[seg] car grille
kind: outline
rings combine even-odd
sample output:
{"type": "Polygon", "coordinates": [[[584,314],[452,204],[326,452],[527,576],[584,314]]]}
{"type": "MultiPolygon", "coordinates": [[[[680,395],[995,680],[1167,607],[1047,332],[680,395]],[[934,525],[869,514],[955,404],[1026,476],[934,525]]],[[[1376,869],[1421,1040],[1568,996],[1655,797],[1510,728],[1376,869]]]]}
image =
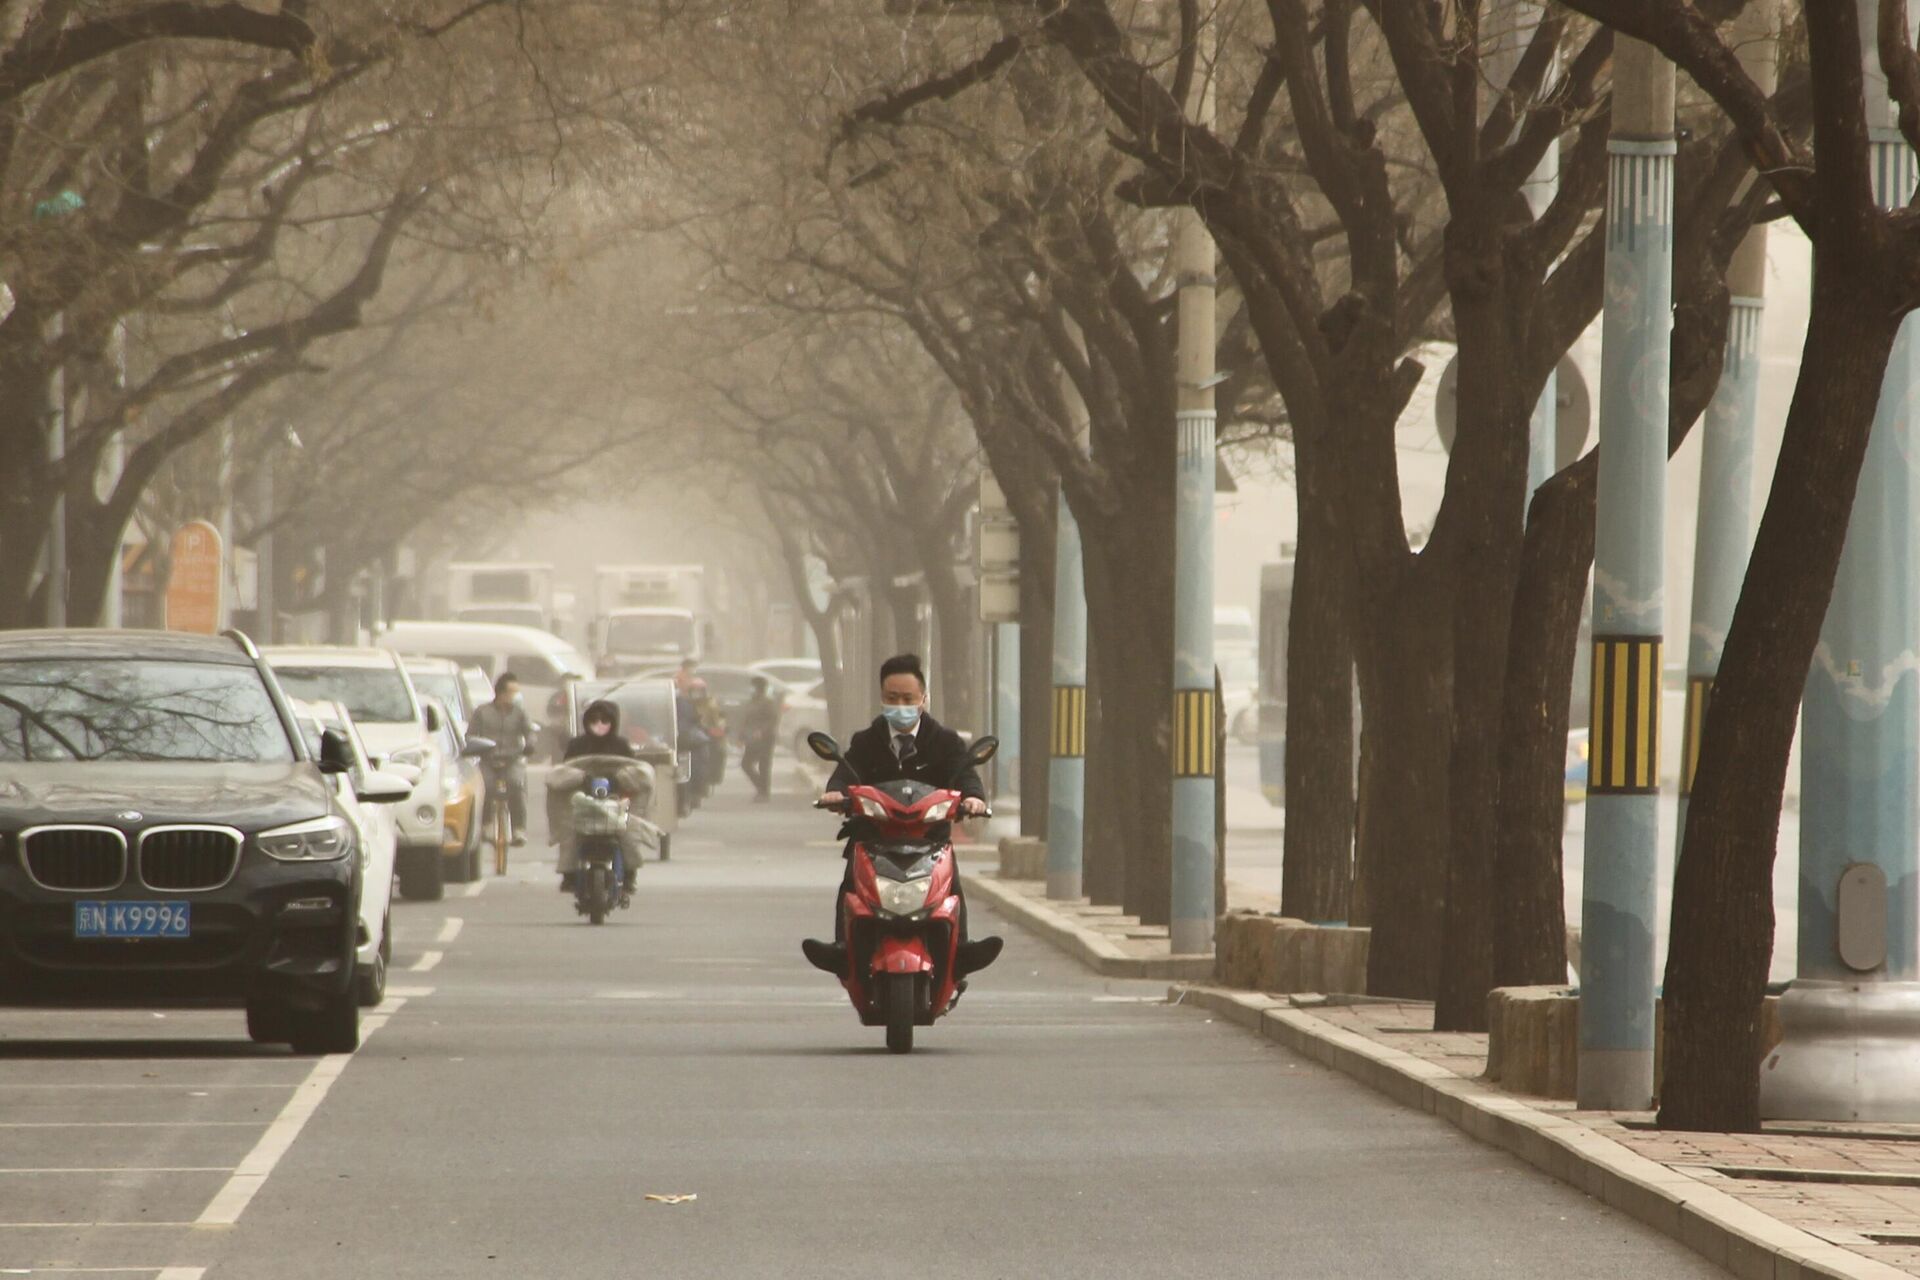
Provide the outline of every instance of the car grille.
{"type": "Polygon", "coordinates": [[[118,887],[126,876],[126,841],[123,834],[112,828],[80,826],[54,826],[27,830],[21,837],[23,859],[30,876],[44,888],[69,891],[104,891],[118,887]]]}
{"type": "Polygon", "coordinates": [[[144,831],[139,840],[140,877],[152,889],[170,891],[192,891],[213,889],[225,884],[235,872],[240,857],[241,839],[236,831],[218,827],[164,827],[144,831]]]}

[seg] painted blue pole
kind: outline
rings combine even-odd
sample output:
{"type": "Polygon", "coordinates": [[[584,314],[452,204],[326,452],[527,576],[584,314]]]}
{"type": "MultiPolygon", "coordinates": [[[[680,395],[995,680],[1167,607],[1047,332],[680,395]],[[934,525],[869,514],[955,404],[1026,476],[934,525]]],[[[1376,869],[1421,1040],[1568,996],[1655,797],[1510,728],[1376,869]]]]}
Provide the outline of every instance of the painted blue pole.
{"type": "MultiPolygon", "coordinates": [[[[1920,671],[1920,599],[1915,580],[1914,517],[1920,505],[1920,473],[1915,470],[1913,397],[1920,386],[1920,318],[1910,316],[1900,330],[1887,368],[1828,613],[1806,683],[1802,709],[1802,782],[1796,978],[1781,1002],[1782,1042],[1762,1066],[1761,1111],[1768,1118],[1894,1122],[1920,1121],[1920,783],[1920,671]]],[[[1916,186],[1915,156],[1894,128],[1876,59],[1869,55],[1868,101],[1877,199],[1884,208],[1903,207],[1916,186]]],[[[1878,3],[1862,0],[1862,20],[1872,32],[1878,3]]]]}
{"type": "Polygon", "coordinates": [[[1616,43],[1606,253],[1594,597],[1593,689],[1582,906],[1582,956],[1578,1103],[1584,1109],[1625,1110],[1649,1107],[1653,1093],[1654,928],[1656,899],[1665,493],[1669,407],[1674,155],[1672,66],[1645,44],[1621,37],[1616,43]]]}
{"type": "Polygon", "coordinates": [[[1688,651],[1687,685],[1678,776],[1679,806],[1676,841],[1683,842],[1690,796],[1697,767],[1703,724],[1750,553],[1754,445],[1763,300],[1756,291],[1764,282],[1765,227],[1754,228],[1738,253],[1753,257],[1753,271],[1729,270],[1729,282],[1742,275],[1756,293],[1733,296],[1721,377],[1702,422],[1702,447],[1688,651]]]}
{"type": "Polygon", "coordinates": [[[1177,360],[1174,685],[1170,941],[1172,954],[1205,954],[1213,951],[1216,904],[1216,700],[1213,640],[1213,538],[1216,461],[1216,416],[1212,391],[1215,353],[1215,250],[1211,237],[1196,211],[1183,209],[1176,237],[1179,345],[1177,360]]]}
{"type": "Polygon", "coordinates": [[[1087,691],[1087,620],[1080,532],[1064,496],[1057,498],[1050,735],[1049,792],[1047,835],[1047,898],[1074,901],[1082,896],[1087,691]]]}
{"type": "Polygon", "coordinates": [[[1002,793],[1018,795],[1022,746],[1021,732],[1021,673],[1020,660],[1021,632],[1019,623],[1001,623],[994,626],[995,725],[1000,742],[996,763],[1002,793]]]}
{"type": "MultiPolygon", "coordinates": [[[[1765,223],[1751,227],[1730,261],[1726,277],[1731,306],[1720,380],[1699,427],[1702,441],[1688,651],[1688,675],[1678,767],[1678,819],[1676,825],[1676,858],[1682,846],[1706,713],[1751,550],[1751,509],[1768,233],[1765,223]]],[[[1771,93],[1777,84],[1777,0],[1760,0],[1745,7],[1735,20],[1735,42],[1741,64],[1762,92],[1771,93]]]]}

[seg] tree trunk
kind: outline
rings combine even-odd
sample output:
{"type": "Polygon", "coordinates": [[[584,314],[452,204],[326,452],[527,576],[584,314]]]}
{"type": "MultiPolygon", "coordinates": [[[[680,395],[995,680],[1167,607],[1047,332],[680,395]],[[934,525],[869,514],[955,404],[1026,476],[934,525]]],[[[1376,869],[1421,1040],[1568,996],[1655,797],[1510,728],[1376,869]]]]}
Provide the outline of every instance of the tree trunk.
{"type": "Polygon", "coordinates": [[[1428,551],[1440,553],[1453,601],[1454,666],[1449,777],[1446,911],[1434,1027],[1440,1031],[1482,1031],[1487,1027],[1487,995],[1493,984],[1494,883],[1499,737],[1503,724],[1507,658],[1526,512],[1529,422],[1539,387],[1524,384],[1517,370],[1522,347],[1516,327],[1535,306],[1524,264],[1513,263],[1493,208],[1457,210],[1447,232],[1448,275],[1459,345],[1458,431],[1449,468],[1447,496],[1428,551]]]}
{"type": "Polygon", "coordinates": [[[1773,478],[1707,715],[1674,887],[1673,918],[1689,925],[1672,931],[1665,980],[1665,1073],[1658,1121],[1664,1128],[1741,1132],[1758,1130],[1761,1005],[1771,957],[1774,923],[1772,874],[1783,785],[1801,694],[1831,596],[1859,475],[1901,310],[1882,287],[1878,264],[1844,260],[1872,257],[1837,228],[1815,242],[1812,303],[1801,365],[1773,478]]]}
{"type": "Polygon", "coordinates": [[[1023,522],[1020,575],[1020,794],[1021,835],[1045,838],[1049,795],[1053,625],[1052,530],[1048,527],[1043,545],[1036,545],[1042,535],[1023,522]]]}
{"type": "Polygon", "coordinates": [[[1097,673],[1101,718],[1099,740],[1090,739],[1086,807],[1087,844],[1113,839],[1125,865],[1122,906],[1147,924],[1168,924],[1171,912],[1171,762],[1173,582],[1173,488],[1169,482],[1128,504],[1125,516],[1101,521],[1084,520],[1089,633],[1102,635],[1097,673]],[[1107,757],[1097,774],[1092,756],[1098,751],[1107,757]]]}
{"type": "Polygon", "coordinates": [[[1110,744],[1108,701],[1115,678],[1111,673],[1110,651],[1119,648],[1120,637],[1106,635],[1096,623],[1090,580],[1088,591],[1086,744],[1083,791],[1083,893],[1093,904],[1119,906],[1124,902],[1127,870],[1122,819],[1116,810],[1103,802],[1105,798],[1125,793],[1128,785],[1126,755],[1110,744]]]}
{"type": "Polygon", "coordinates": [[[1362,710],[1360,788],[1357,826],[1355,922],[1370,926],[1368,993],[1431,1000],[1436,990],[1446,889],[1447,815],[1452,673],[1451,601],[1429,566],[1408,557],[1406,568],[1389,583],[1362,586],[1356,641],[1362,710]]]}
{"type": "Polygon", "coordinates": [[[1348,586],[1353,574],[1331,480],[1322,473],[1324,465],[1296,435],[1296,467],[1299,525],[1286,643],[1286,690],[1285,822],[1281,893],[1283,914],[1314,922],[1339,922],[1349,919],[1353,878],[1354,820],[1353,644],[1348,586]]]}
{"type": "Polygon", "coordinates": [[[1577,639],[1594,545],[1593,501],[1598,459],[1593,455],[1544,484],[1532,500],[1514,606],[1502,720],[1495,867],[1500,910],[1495,913],[1493,982],[1497,986],[1551,984],[1566,981],[1566,928],[1562,864],[1565,805],[1563,762],[1571,714],[1571,684],[1577,658],[1577,639]]]}
{"type": "Polygon", "coordinates": [[[941,721],[960,728],[983,734],[986,720],[978,701],[979,683],[974,653],[981,628],[975,596],[958,583],[950,551],[944,564],[929,564],[924,571],[935,636],[935,672],[929,673],[937,686],[941,721]]]}

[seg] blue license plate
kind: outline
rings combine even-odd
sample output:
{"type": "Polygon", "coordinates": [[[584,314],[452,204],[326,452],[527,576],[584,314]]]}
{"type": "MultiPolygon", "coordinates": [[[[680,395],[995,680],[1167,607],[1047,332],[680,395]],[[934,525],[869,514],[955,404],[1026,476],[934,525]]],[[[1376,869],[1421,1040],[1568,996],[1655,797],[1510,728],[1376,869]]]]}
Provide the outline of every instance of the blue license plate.
{"type": "Polygon", "coordinates": [[[75,903],[74,934],[75,938],[190,938],[190,902],[130,901],[83,901],[75,903]]]}

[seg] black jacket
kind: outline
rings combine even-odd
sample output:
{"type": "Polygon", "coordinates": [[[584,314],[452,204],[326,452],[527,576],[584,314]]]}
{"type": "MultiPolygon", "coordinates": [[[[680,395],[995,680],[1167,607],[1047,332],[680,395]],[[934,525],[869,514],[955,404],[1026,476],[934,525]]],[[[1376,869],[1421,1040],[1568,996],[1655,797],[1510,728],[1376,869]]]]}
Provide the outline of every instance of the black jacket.
{"type": "Polygon", "coordinates": [[[603,755],[636,758],[638,753],[632,743],[619,727],[619,707],[608,700],[597,700],[588,704],[582,714],[583,731],[569,740],[563,753],[563,761],[586,755],[603,755]],[[585,730],[583,722],[597,714],[602,717],[611,719],[612,727],[606,735],[597,735],[585,730]]]}
{"type": "MultiPolygon", "coordinates": [[[[936,787],[951,787],[968,796],[985,800],[986,792],[975,767],[966,761],[967,747],[958,733],[923,713],[915,740],[916,751],[902,767],[892,747],[893,730],[884,717],[877,717],[871,725],[855,733],[844,752],[847,761],[857,773],[859,783],[870,784],[912,779],[936,787]]],[[[840,792],[855,784],[855,776],[843,765],[835,771],[826,789],[840,792]]]]}

